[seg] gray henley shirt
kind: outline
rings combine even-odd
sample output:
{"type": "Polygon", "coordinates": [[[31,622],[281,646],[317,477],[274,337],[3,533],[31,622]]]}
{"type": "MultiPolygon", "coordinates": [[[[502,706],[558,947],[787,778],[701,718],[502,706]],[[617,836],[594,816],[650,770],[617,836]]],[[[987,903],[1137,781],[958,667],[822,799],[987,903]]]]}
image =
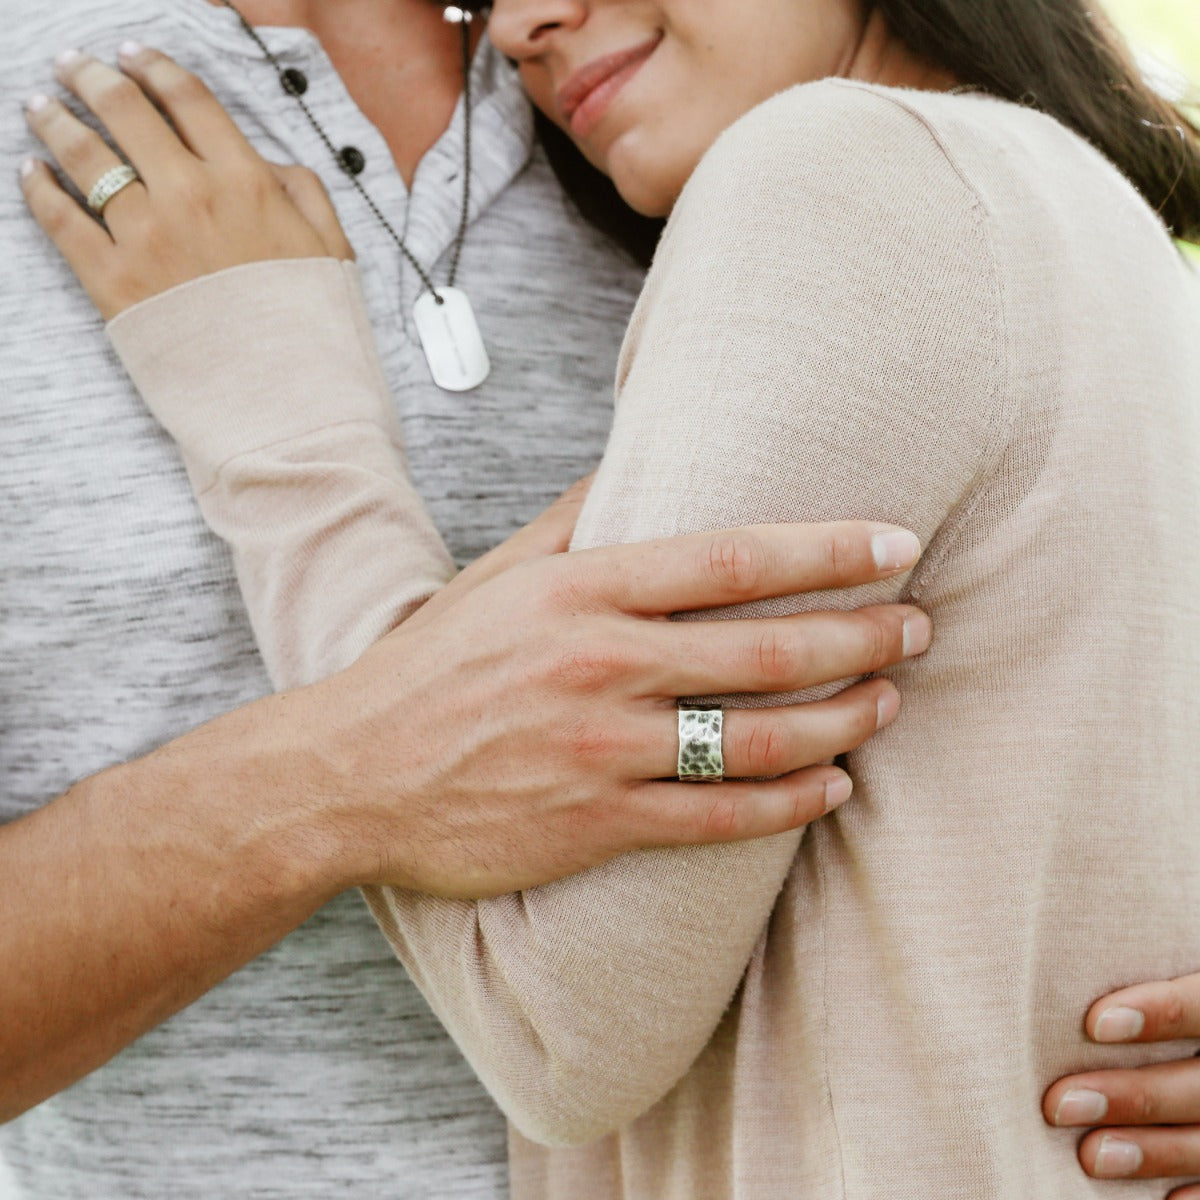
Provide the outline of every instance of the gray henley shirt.
{"type": "MultiPolygon", "coordinates": [[[[494,374],[478,392],[453,396],[432,385],[411,324],[419,280],[357,196],[232,15],[201,0],[58,0],[52,5],[0,0],[5,32],[5,103],[0,106],[0,275],[0,497],[0,821],[27,814],[88,773],[143,752],[268,690],[224,546],[204,528],[173,446],[141,405],[103,336],[101,322],[67,268],[28,215],[17,186],[17,163],[39,148],[23,123],[21,101],[52,84],[51,58],[72,45],[108,58],[127,37],[160,47],[203,76],[268,158],[306,164],[322,173],[359,255],[372,317],[406,437],[414,478],[454,556],[465,563],[514,531],[599,460],[609,426],[612,369],[641,273],[570,210],[532,138],[532,118],[511,69],[485,42],[476,60],[472,221],[459,269],[491,350],[494,374]]],[[[505,1122],[392,954],[356,893],[338,899],[268,953],[80,1083],[0,1129],[0,1200],[191,1200],[203,1197],[367,1197],[492,1200],[506,1194],[505,1122]]],[[[354,145],[366,158],[362,182],[441,283],[459,212],[463,145],[462,107],[407,191],[377,130],[364,118],[311,33],[277,28],[263,34],[280,59],[309,79],[308,100],[338,146],[354,145]]]]}

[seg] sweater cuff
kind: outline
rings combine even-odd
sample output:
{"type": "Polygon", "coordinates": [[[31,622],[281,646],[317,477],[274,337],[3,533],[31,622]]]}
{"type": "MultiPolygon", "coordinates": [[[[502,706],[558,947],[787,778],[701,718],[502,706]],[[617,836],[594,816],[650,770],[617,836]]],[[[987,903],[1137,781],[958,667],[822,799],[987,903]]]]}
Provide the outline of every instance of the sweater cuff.
{"type": "Polygon", "coordinates": [[[200,493],[212,485],[222,465],[240,455],[335,424],[367,420],[395,434],[395,422],[366,309],[357,264],[329,258],[258,262],[232,268],[182,285],[128,309],[108,323],[108,337],[150,410],[178,443],[195,487],[200,493]]]}

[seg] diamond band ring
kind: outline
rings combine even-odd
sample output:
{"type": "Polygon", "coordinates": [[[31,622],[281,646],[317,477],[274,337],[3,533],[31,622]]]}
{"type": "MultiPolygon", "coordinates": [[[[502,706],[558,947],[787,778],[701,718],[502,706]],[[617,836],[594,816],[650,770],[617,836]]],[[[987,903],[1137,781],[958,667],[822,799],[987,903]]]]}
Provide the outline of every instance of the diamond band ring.
{"type": "Polygon", "coordinates": [[[678,779],[683,782],[721,782],[724,777],[723,742],[723,711],[718,708],[690,708],[681,706],[678,710],[679,745],[677,771],[678,779]]]}
{"type": "Polygon", "coordinates": [[[122,164],[107,171],[99,178],[88,194],[86,201],[89,208],[98,216],[103,217],[104,210],[114,197],[131,184],[140,181],[139,173],[132,167],[126,164],[122,164]]]}

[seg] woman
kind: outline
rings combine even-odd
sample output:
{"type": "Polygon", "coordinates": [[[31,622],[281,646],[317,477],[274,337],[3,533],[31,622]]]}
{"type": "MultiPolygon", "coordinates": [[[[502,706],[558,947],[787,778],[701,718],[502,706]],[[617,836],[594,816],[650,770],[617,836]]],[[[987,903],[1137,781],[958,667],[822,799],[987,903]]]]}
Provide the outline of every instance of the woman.
{"type": "MultiPolygon", "coordinates": [[[[860,801],[809,831],[743,848],[643,854],[548,888],[469,906],[387,891],[371,897],[383,929],[514,1124],[513,1175],[516,1196],[1094,1197],[1102,1186],[1077,1174],[1072,1134],[1043,1127],[1036,1102],[1048,1082],[1069,1069],[1122,1061],[1087,1044],[1070,1016],[1117,983],[1196,968],[1200,880],[1190,848],[1200,823],[1188,689],[1199,666],[1200,546],[1171,539],[1200,505],[1200,294],[1156,210],[1182,234],[1200,230],[1200,162],[1192,135],[1134,79],[1102,26],[1076,1],[871,6],[828,0],[757,6],[657,0],[500,0],[491,36],[520,65],[532,95],[643,212],[673,214],[624,347],[613,436],[576,531],[577,546],[742,522],[858,515],[907,525],[929,546],[920,569],[876,594],[920,598],[940,630],[930,655],[895,672],[907,696],[905,721],[850,758],[860,801]]],[[[346,445],[331,453],[340,411],[313,397],[331,441],[308,429],[302,460],[260,435],[246,457],[244,411],[287,424],[253,388],[207,398],[179,385],[170,348],[208,315],[270,293],[298,330],[274,372],[306,373],[310,312],[335,300],[345,273],[300,263],[220,275],[122,315],[112,336],[203,483],[206,515],[234,546],[263,646],[286,682],[288,656],[372,600],[356,547],[369,543],[370,503],[334,537],[267,546],[260,533],[318,482],[336,496],[346,445]],[[273,604],[287,572],[340,581],[319,603],[273,604]],[[263,493],[264,471],[286,494],[263,493]]],[[[121,311],[110,277],[77,264],[97,300],[121,311]]],[[[138,51],[128,68],[151,89],[156,57],[138,51]]],[[[330,249],[328,212],[307,198],[330,249]]]]}

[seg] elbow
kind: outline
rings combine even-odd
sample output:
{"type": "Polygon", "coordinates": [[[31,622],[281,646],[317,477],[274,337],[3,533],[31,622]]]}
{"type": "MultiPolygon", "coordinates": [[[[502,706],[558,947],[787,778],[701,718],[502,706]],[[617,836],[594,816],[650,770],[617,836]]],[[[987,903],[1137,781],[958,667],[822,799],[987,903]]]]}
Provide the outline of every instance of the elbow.
{"type": "Polygon", "coordinates": [[[544,1062],[540,1070],[528,1071],[508,1081],[508,1087],[493,1087],[493,1092],[512,1125],[522,1136],[539,1145],[551,1148],[575,1148],[585,1146],[618,1132],[648,1112],[670,1092],[686,1072],[694,1056],[681,1063],[658,1063],[659,1071],[647,1072],[649,1055],[626,1056],[615,1053],[599,1070],[594,1060],[574,1063],[544,1062]]]}

